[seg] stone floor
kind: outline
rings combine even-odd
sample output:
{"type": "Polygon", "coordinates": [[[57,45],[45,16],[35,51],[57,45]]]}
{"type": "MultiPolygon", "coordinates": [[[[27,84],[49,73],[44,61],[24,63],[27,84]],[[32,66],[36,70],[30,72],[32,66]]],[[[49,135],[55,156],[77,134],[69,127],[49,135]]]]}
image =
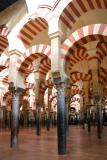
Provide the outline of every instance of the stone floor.
{"type": "Polygon", "coordinates": [[[68,152],[66,156],[58,156],[57,153],[57,142],[56,129],[54,128],[49,131],[49,132],[45,130],[47,129],[42,129],[41,137],[37,137],[35,134],[35,129],[21,129],[20,131],[19,144],[19,148],[17,149],[12,149],[9,147],[10,137],[10,133],[8,130],[0,132],[0,160],[107,160],[107,127],[104,128],[104,137],[102,140],[98,140],[96,134],[96,128],[93,128],[91,134],[88,133],[86,129],[84,131],[81,127],[75,126],[71,126],[69,129],[68,148],[68,152]]]}

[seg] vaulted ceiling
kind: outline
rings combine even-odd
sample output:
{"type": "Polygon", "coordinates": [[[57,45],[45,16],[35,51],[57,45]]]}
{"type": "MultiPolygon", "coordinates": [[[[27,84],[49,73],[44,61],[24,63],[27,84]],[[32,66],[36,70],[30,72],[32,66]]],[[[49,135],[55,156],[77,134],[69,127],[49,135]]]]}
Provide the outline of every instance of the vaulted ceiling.
{"type": "Polygon", "coordinates": [[[13,4],[17,1],[19,0],[0,0],[0,12],[4,10],[9,7],[9,6],[13,4]]]}

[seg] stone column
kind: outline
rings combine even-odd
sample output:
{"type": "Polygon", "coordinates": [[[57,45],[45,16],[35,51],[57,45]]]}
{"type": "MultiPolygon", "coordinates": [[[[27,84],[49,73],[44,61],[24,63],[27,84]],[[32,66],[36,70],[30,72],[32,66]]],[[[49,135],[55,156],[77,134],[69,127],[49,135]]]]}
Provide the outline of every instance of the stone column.
{"type": "Polygon", "coordinates": [[[53,78],[55,86],[56,84],[57,94],[57,106],[58,104],[57,113],[57,130],[58,146],[58,153],[59,155],[63,155],[67,153],[67,116],[66,109],[65,94],[65,82],[60,75],[60,73],[59,72],[55,72],[54,74],[53,72],[53,78]]]}
{"type": "Polygon", "coordinates": [[[84,81],[84,85],[85,95],[85,105],[87,112],[87,120],[88,132],[91,132],[91,121],[90,108],[89,95],[89,82],[88,81],[84,81]]]}
{"type": "Polygon", "coordinates": [[[67,122],[66,127],[67,125],[67,132],[69,128],[68,122],[69,120],[69,116],[70,102],[71,98],[70,93],[71,95],[70,90],[69,82],[67,82],[67,85],[65,91],[65,97],[66,111],[67,117],[66,124],[67,122]]]}
{"type": "Polygon", "coordinates": [[[102,89],[100,84],[99,83],[99,74],[100,64],[97,58],[96,53],[97,49],[96,51],[96,46],[98,42],[91,42],[87,47],[88,54],[93,57],[91,59],[89,62],[89,66],[91,70],[92,74],[93,90],[93,98],[95,102],[97,110],[96,113],[97,111],[97,132],[98,138],[102,138],[103,132],[103,123],[102,114],[101,107],[102,93],[102,89]]]}
{"type": "Polygon", "coordinates": [[[40,99],[39,91],[40,81],[38,80],[35,81],[36,91],[35,99],[36,105],[36,132],[38,136],[40,135],[41,131],[41,112],[40,99]]]}
{"type": "Polygon", "coordinates": [[[35,97],[36,111],[36,134],[39,136],[41,132],[41,109],[40,94],[40,80],[41,76],[40,78],[39,67],[41,59],[42,58],[39,58],[37,59],[33,62],[34,71],[35,79],[35,97]]]}
{"type": "Polygon", "coordinates": [[[65,98],[64,89],[64,85],[62,82],[61,86],[60,86],[56,89],[58,89],[58,109],[57,116],[58,132],[58,153],[61,154],[65,154],[67,149],[66,148],[66,140],[67,136],[66,138],[67,132],[66,134],[67,130],[67,120],[66,105],[65,98]]]}
{"type": "Polygon", "coordinates": [[[84,100],[84,96],[80,96],[80,108],[81,122],[82,128],[85,129],[85,107],[84,100]]]}
{"type": "Polygon", "coordinates": [[[49,97],[51,93],[51,89],[49,87],[48,90],[48,105],[47,118],[46,122],[47,124],[46,123],[47,129],[48,132],[50,130],[51,120],[50,114],[51,110],[51,105],[49,99],[49,97]]]}
{"type": "Polygon", "coordinates": [[[103,134],[103,117],[101,104],[102,98],[102,89],[100,83],[99,85],[98,77],[99,67],[99,63],[97,59],[96,59],[92,61],[94,68],[93,70],[92,68],[92,73],[93,87],[93,95],[96,106],[97,120],[97,135],[99,139],[102,138],[103,134]]]}
{"type": "Polygon", "coordinates": [[[11,148],[17,148],[18,146],[18,141],[19,127],[19,109],[20,111],[19,106],[19,97],[22,90],[23,89],[19,88],[15,89],[14,84],[12,83],[9,84],[9,89],[12,94],[12,101],[11,116],[11,145],[10,143],[11,148]]]}
{"type": "Polygon", "coordinates": [[[49,35],[49,36],[51,40],[51,68],[52,72],[55,72],[59,70],[60,68],[60,43],[61,45],[60,38],[60,33],[59,32],[55,32],[55,33],[49,35]]]}

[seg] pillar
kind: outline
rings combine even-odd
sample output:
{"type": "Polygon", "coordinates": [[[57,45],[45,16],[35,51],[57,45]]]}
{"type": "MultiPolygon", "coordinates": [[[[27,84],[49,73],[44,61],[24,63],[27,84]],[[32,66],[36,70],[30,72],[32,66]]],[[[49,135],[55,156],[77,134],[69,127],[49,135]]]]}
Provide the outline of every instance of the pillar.
{"type": "Polygon", "coordinates": [[[65,84],[66,84],[64,80],[63,80],[61,76],[60,78],[60,73],[58,72],[54,73],[53,74],[53,80],[57,90],[57,106],[58,104],[57,113],[57,131],[58,147],[58,153],[59,155],[63,155],[67,153],[67,114],[66,109],[65,94],[65,84]]]}
{"type": "Polygon", "coordinates": [[[60,33],[59,32],[55,32],[55,33],[49,35],[49,36],[51,40],[51,68],[52,72],[56,72],[56,71],[60,70],[60,44],[61,46],[60,37],[60,33]]]}
{"type": "Polygon", "coordinates": [[[41,133],[41,109],[40,105],[39,100],[36,99],[36,134],[39,136],[41,133]]]}
{"type": "Polygon", "coordinates": [[[80,96],[80,107],[81,111],[80,109],[81,120],[81,124],[83,129],[85,129],[85,111],[84,98],[83,96],[80,96]]]}
{"type": "Polygon", "coordinates": [[[66,121],[67,125],[66,123],[67,130],[68,132],[69,127],[68,123],[69,119],[69,115],[70,103],[71,99],[70,92],[70,88],[69,83],[68,81],[66,86],[65,93],[65,98],[66,112],[66,116],[67,120],[66,121]]]}
{"type": "Polygon", "coordinates": [[[12,101],[11,116],[11,145],[10,143],[11,148],[17,148],[18,146],[18,142],[19,128],[19,112],[20,108],[19,103],[19,97],[22,90],[21,88],[17,88],[16,90],[13,83],[9,83],[9,89],[12,94],[12,101]]]}
{"type": "Polygon", "coordinates": [[[64,88],[63,83],[58,89],[57,87],[58,91],[58,103],[57,118],[57,123],[58,127],[57,131],[58,137],[58,153],[61,154],[65,154],[66,152],[66,134],[67,130],[66,132],[67,128],[66,115],[66,106],[65,101],[64,88]]]}
{"type": "Polygon", "coordinates": [[[41,76],[40,78],[39,67],[41,59],[41,58],[36,59],[33,63],[34,71],[35,82],[34,86],[35,84],[35,97],[36,111],[36,133],[38,137],[41,133],[41,109],[40,94],[40,83],[41,81],[40,80],[41,76]]]}
{"type": "Polygon", "coordinates": [[[102,138],[103,134],[103,120],[102,109],[101,105],[102,97],[102,90],[101,86],[98,81],[99,64],[98,60],[96,59],[95,59],[91,62],[93,63],[95,68],[92,70],[93,84],[93,95],[96,106],[97,121],[97,135],[99,139],[102,138]]]}
{"type": "MultiPolygon", "coordinates": [[[[9,66],[9,72],[8,79],[9,85],[10,83],[9,89],[12,89],[12,91],[9,92],[13,92],[13,89],[14,90],[14,94],[11,95],[13,95],[12,99],[12,101],[13,99],[12,104],[14,107],[15,103],[14,101],[16,101],[17,106],[19,106],[18,101],[19,93],[17,93],[17,88],[18,90],[23,88],[24,90],[25,88],[25,75],[21,72],[17,70],[17,68],[19,64],[17,65],[18,60],[19,58],[22,54],[20,51],[15,48],[17,46],[12,45],[14,46],[10,46],[9,48],[9,52],[8,53],[10,57],[9,66]],[[13,84],[14,89],[12,88],[11,88],[11,84],[13,84]]],[[[14,114],[14,109],[13,112],[12,114],[14,114]]],[[[11,145],[14,147],[14,144],[11,145]]],[[[13,131],[12,129],[12,131],[11,134],[13,131]]],[[[12,108],[14,108],[13,106],[12,108]]]]}
{"type": "Polygon", "coordinates": [[[88,54],[92,57],[89,62],[89,66],[91,70],[92,75],[93,91],[93,98],[96,106],[97,120],[97,134],[98,138],[102,138],[103,132],[103,124],[102,113],[101,109],[102,93],[102,89],[100,84],[99,83],[99,77],[100,63],[98,59],[97,58],[96,53],[97,49],[96,51],[96,47],[98,43],[97,41],[95,42],[90,42],[90,44],[88,44],[87,48],[88,54]]]}
{"type": "Polygon", "coordinates": [[[57,91],[57,131],[58,147],[58,153],[59,155],[63,155],[67,153],[67,118],[65,96],[65,90],[66,78],[67,78],[65,73],[64,70],[64,66],[60,65],[63,64],[60,62],[62,62],[60,58],[60,51],[61,39],[61,35],[59,31],[51,34],[50,33],[51,45],[51,67],[53,82],[56,87],[57,91]]]}
{"type": "Polygon", "coordinates": [[[50,93],[51,95],[51,90],[52,89],[48,88],[48,110],[46,114],[47,114],[46,124],[47,128],[47,132],[48,131],[50,130],[51,120],[51,114],[50,116],[51,109],[51,105],[49,99],[50,93]]]}
{"type": "Polygon", "coordinates": [[[67,118],[66,120],[67,116],[66,109],[66,105],[64,91],[64,87],[63,85],[65,84],[62,84],[58,89],[57,87],[58,91],[58,108],[57,115],[57,119],[58,131],[57,129],[58,135],[58,153],[61,154],[65,154],[67,149],[66,148],[67,128],[67,118]]]}
{"type": "Polygon", "coordinates": [[[91,121],[90,108],[89,94],[89,82],[88,81],[84,81],[84,87],[85,93],[85,97],[84,101],[85,99],[85,104],[87,115],[87,120],[88,132],[91,132],[91,121]]]}
{"type": "Polygon", "coordinates": [[[96,106],[97,120],[97,136],[100,140],[103,136],[103,116],[101,104],[101,101],[97,100],[100,98],[97,99],[97,97],[95,101],[96,101],[97,108],[96,106]]]}

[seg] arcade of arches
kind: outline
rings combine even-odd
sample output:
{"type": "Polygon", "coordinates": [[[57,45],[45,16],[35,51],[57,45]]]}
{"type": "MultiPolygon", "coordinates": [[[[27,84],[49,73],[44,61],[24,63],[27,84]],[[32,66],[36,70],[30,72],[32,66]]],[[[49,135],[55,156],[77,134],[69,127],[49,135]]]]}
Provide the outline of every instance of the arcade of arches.
{"type": "Polygon", "coordinates": [[[19,127],[36,127],[36,133],[39,137],[41,133],[41,128],[46,126],[49,131],[50,127],[57,126],[58,154],[67,154],[67,136],[69,131],[68,128],[70,124],[81,125],[84,130],[87,124],[88,132],[91,132],[91,126],[96,126],[96,134],[100,140],[103,136],[103,127],[107,119],[106,105],[107,99],[107,46],[107,0],[54,0],[50,1],[46,0],[35,1],[25,0],[17,0],[15,3],[0,12],[0,129],[4,130],[7,128],[11,128],[10,146],[15,149],[18,145],[19,127]]]}

